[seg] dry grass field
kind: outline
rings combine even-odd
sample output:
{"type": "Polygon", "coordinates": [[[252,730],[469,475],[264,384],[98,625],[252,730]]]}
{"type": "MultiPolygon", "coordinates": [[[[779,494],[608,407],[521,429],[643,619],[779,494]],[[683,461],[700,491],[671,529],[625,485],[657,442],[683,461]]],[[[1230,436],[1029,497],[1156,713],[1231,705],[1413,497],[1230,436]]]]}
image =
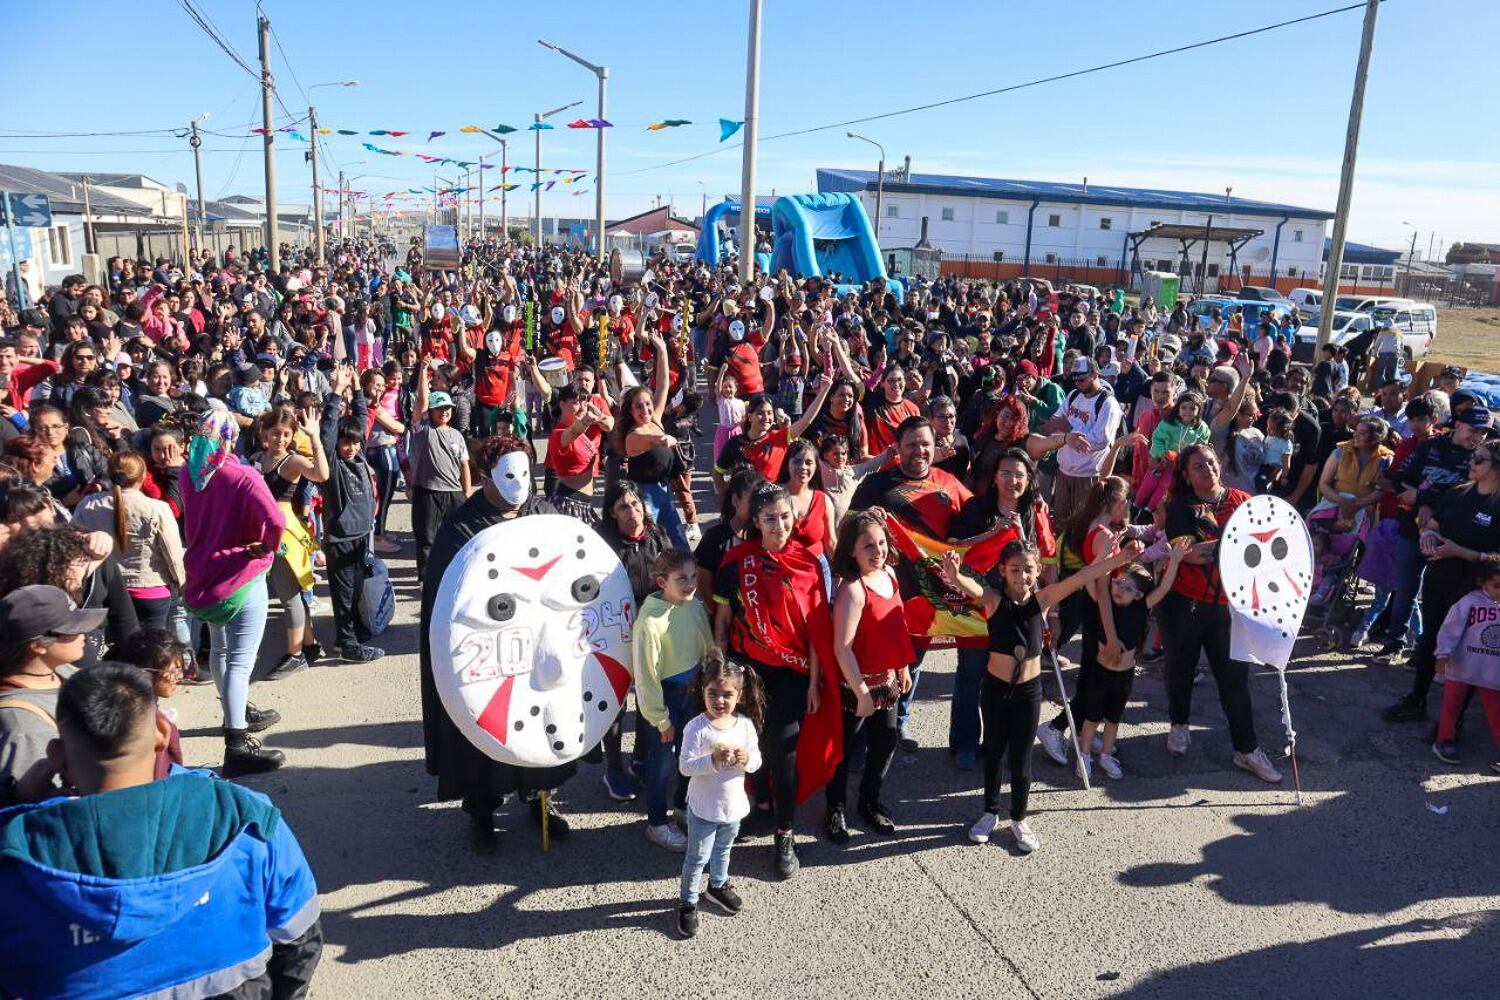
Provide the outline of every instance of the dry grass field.
{"type": "Polygon", "coordinates": [[[1492,372],[1500,372],[1500,307],[1480,308],[1439,308],[1438,313],[1438,333],[1431,355],[1431,359],[1492,372]]]}

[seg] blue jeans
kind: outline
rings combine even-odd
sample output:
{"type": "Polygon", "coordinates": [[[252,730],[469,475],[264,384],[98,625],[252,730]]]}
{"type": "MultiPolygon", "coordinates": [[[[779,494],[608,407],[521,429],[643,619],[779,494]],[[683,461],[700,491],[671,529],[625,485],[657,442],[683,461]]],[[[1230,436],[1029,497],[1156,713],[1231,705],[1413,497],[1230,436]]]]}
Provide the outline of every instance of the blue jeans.
{"type": "Polygon", "coordinates": [[[664,530],[675,547],[686,551],[690,549],[683,532],[682,523],[670,491],[664,482],[656,483],[637,483],[647,511],[653,522],[664,530]]]}
{"type": "MultiPolygon", "coordinates": [[[[1395,592],[1391,589],[1377,586],[1371,604],[1357,624],[1355,631],[1368,633],[1376,620],[1392,601],[1395,592]]],[[[1401,638],[1403,631],[1411,636],[1413,641],[1421,635],[1420,608],[1419,602],[1413,602],[1404,630],[1400,628],[1388,631],[1392,637],[1389,641],[1394,642],[1401,638]]]]}
{"type": "Polygon", "coordinates": [[[1409,646],[1415,645],[1423,631],[1419,596],[1427,564],[1421,553],[1417,540],[1400,537],[1397,542],[1397,564],[1399,569],[1396,585],[1392,590],[1392,603],[1387,643],[1400,641],[1409,646]],[[1407,624],[1410,619],[1412,624],[1408,630],[1407,624]]]}
{"type": "Polygon", "coordinates": [[[980,692],[982,680],[986,672],[989,653],[987,648],[957,650],[957,668],[951,702],[948,744],[950,752],[977,754],[980,748],[980,692]]]}
{"type": "Polygon", "coordinates": [[[687,847],[682,872],[680,898],[684,903],[695,905],[699,898],[699,881],[704,868],[708,867],[710,887],[719,888],[728,883],[728,867],[731,850],[740,825],[739,821],[720,823],[702,819],[689,810],[688,816],[687,847]]]}
{"type": "Polygon", "coordinates": [[[374,471],[377,491],[377,505],[375,523],[375,534],[382,537],[386,534],[386,522],[390,508],[394,500],[400,473],[400,467],[396,446],[373,446],[367,449],[368,462],[374,471]]]}
{"type": "Polygon", "coordinates": [[[1402,354],[1398,352],[1379,353],[1377,360],[1377,386],[1396,378],[1399,370],[1402,354]]]}
{"type": "Polygon", "coordinates": [[[180,596],[173,596],[169,617],[169,630],[177,640],[187,646],[192,646],[189,613],[180,596]]]}
{"type": "Polygon", "coordinates": [[[249,686],[264,632],[268,610],[268,594],[265,576],[261,575],[252,583],[245,603],[235,617],[225,624],[206,623],[210,634],[210,668],[220,696],[225,729],[243,730],[247,727],[246,712],[249,686]]]}
{"type": "Polygon", "coordinates": [[[897,711],[898,728],[904,729],[907,725],[917,689],[922,661],[925,657],[925,650],[919,650],[917,661],[910,667],[911,689],[898,698],[897,711]]]}
{"type": "Polygon", "coordinates": [[[693,714],[689,709],[688,688],[698,669],[694,668],[661,681],[662,694],[675,735],[673,743],[661,742],[659,731],[649,725],[645,787],[649,825],[659,826],[668,822],[669,792],[674,792],[675,804],[680,805],[684,800],[686,785],[676,766],[683,729],[693,714]]]}

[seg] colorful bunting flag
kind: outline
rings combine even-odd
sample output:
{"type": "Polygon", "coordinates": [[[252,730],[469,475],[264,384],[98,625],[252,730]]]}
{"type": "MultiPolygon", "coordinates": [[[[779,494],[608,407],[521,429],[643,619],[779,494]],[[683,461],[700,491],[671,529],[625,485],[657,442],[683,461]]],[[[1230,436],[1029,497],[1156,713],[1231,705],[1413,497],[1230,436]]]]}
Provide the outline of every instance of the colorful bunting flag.
{"type": "Polygon", "coordinates": [[[493,127],[491,131],[501,135],[507,135],[518,130],[515,128],[504,124],[500,124],[493,127]]]}
{"type": "Polygon", "coordinates": [[[401,131],[391,130],[384,133],[385,134],[392,137],[401,137],[410,134],[406,131],[401,131]]]}
{"type": "Polygon", "coordinates": [[[250,129],[252,133],[264,136],[271,134],[272,130],[260,127],[250,129]]]}
{"type": "Polygon", "coordinates": [[[668,119],[658,122],[652,123],[647,126],[648,130],[658,131],[669,128],[679,127],[692,124],[691,120],[668,119]]]}
{"type": "Polygon", "coordinates": [[[289,131],[288,133],[290,137],[299,141],[307,142],[308,141],[305,136],[295,131],[289,131]]]}
{"type": "Polygon", "coordinates": [[[327,135],[332,133],[332,130],[328,128],[323,128],[321,127],[317,129],[318,134],[323,135],[327,135]]]}
{"type": "Polygon", "coordinates": [[[432,131],[429,135],[427,141],[431,141],[432,139],[448,134],[444,131],[432,131]]]}
{"type": "Polygon", "coordinates": [[[721,118],[719,120],[721,131],[720,143],[724,142],[735,134],[745,125],[743,120],[738,121],[721,118]]]}
{"type": "Polygon", "coordinates": [[[348,136],[359,135],[357,131],[345,129],[336,130],[337,134],[348,136]]]}
{"type": "Polygon", "coordinates": [[[539,181],[532,183],[531,188],[532,192],[538,190],[543,184],[539,181]]]}
{"type": "Polygon", "coordinates": [[[556,181],[548,181],[544,190],[550,190],[555,185],[556,181]]]}
{"type": "Polygon", "coordinates": [[[462,126],[459,130],[462,133],[470,133],[468,134],[478,133],[482,131],[478,126],[470,124],[462,126]]]}
{"type": "Polygon", "coordinates": [[[550,130],[555,127],[549,123],[543,122],[533,122],[528,128],[528,130],[550,130]]]}
{"type": "Polygon", "coordinates": [[[613,124],[603,119],[589,119],[589,126],[593,128],[608,128],[613,127],[613,124]]]}

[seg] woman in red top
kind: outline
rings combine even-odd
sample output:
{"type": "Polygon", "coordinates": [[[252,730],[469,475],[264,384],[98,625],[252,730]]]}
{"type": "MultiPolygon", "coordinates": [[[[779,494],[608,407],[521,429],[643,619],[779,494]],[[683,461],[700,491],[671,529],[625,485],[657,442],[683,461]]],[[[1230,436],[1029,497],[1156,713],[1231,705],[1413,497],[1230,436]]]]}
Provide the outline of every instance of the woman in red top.
{"type": "Polygon", "coordinates": [[[1185,755],[1191,742],[1188,727],[1195,671],[1201,655],[1206,654],[1231,731],[1235,765],[1271,783],[1282,780],[1258,744],[1253,720],[1248,664],[1230,659],[1231,614],[1217,566],[1219,538],[1233,511],[1250,496],[1220,483],[1218,458],[1210,445],[1199,443],[1184,448],[1179,454],[1168,502],[1156,514],[1169,539],[1187,536],[1193,542],[1178,571],[1173,587],[1158,609],[1158,617],[1166,653],[1164,668],[1170,724],[1166,747],[1175,756],[1185,755]]]}
{"type": "Polygon", "coordinates": [[[728,439],[715,464],[715,470],[726,477],[739,464],[749,464],[773,483],[782,479],[782,469],[790,441],[801,437],[821,410],[833,383],[826,375],[818,378],[816,395],[804,414],[794,422],[777,424],[777,413],[770,397],[762,394],[748,399],[740,435],[728,439]]]}
{"type": "Polygon", "coordinates": [[[905,370],[894,364],[883,373],[879,392],[871,394],[864,399],[865,408],[867,443],[870,454],[878,454],[896,442],[896,431],[906,418],[921,415],[917,404],[905,398],[907,379],[905,370]]]}
{"type": "Polygon", "coordinates": [[[783,471],[783,482],[792,504],[795,517],[793,539],[805,545],[814,556],[822,558],[830,556],[834,547],[834,510],[831,498],[823,491],[813,485],[818,473],[818,458],[815,446],[806,438],[799,438],[791,443],[787,450],[783,471]]]}
{"type": "Polygon", "coordinates": [[[799,869],[793,830],[797,803],[827,783],[840,757],[840,706],[835,696],[837,667],[832,648],[832,625],[820,565],[802,544],[792,540],[794,516],[785,488],[767,482],[751,496],[747,539],[726,553],[715,586],[715,636],[720,647],[753,666],[766,690],[766,718],[760,737],[762,756],[770,764],[756,776],[755,794],[760,804],[774,804],[776,869],[782,878],[789,878],[799,869]]]}
{"type": "Polygon", "coordinates": [[[834,651],[842,677],[841,700],[844,754],[825,792],[828,810],[824,831],[832,842],[843,845],[850,837],[845,817],[848,761],[860,729],[868,724],[868,755],[859,787],[859,814],[872,830],[884,836],[895,835],[896,827],[880,802],[880,793],[898,742],[897,708],[899,696],[911,687],[910,665],[917,660],[891,560],[892,545],[883,511],[871,510],[852,515],[843,525],[833,557],[833,571],[841,581],[834,603],[834,651]]]}

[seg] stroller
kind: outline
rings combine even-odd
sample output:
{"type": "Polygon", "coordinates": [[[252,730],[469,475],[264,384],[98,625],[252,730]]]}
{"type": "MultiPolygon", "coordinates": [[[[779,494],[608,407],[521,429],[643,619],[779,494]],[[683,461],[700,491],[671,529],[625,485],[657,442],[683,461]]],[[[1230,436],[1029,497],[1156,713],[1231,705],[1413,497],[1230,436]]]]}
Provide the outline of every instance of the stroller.
{"type": "Polygon", "coordinates": [[[1303,625],[1306,634],[1314,640],[1320,652],[1330,652],[1344,647],[1358,619],[1357,602],[1362,584],[1358,571],[1364,555],[1367,527],[1364,522],[1350,531],[1336,532],[1332,519],[1315,519],[1308,521],[1313,541],[1315,567],[1320,571],[1310,599],[1303,625]]]}

